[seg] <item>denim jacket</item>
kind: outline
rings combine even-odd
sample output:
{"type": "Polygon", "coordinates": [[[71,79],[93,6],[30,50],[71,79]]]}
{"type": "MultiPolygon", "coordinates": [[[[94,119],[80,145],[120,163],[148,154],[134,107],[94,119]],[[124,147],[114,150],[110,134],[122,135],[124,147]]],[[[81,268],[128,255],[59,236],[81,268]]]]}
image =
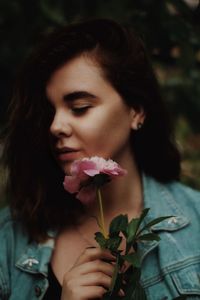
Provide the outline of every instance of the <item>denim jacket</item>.
{"type": "MultiPolygon", "coordinates": [[[[147,222],[155,218],[162,216],[173,216],[151,227],[151,231],[159,233],[161,241],[146,241],[139,244],[139,251],[142,261],[142,268],[141,283],[145,289],[148,300],[170,300],[178,298],[191,300],[200,299],[200,192],[194,190],[179,183],[175,182],[168,184],[162,184],[147,176],[143,176],[144,206],[151,208],[146,218],[147,222]]],[[[40,244],[28,242],[28,238],[24,233],[20,224],[12,220],[9,209],[5,207],[0,214],[0,300],[31,300],[42,299],[48,287],[48,264],[50,261],[54,244],[54,233],[46,243],[40,244]]]]}

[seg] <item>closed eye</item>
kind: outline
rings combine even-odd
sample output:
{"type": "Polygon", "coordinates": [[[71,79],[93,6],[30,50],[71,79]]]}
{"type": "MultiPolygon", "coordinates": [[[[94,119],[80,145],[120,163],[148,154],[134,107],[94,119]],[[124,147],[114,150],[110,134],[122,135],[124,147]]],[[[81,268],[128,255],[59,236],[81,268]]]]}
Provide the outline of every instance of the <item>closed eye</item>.
{"type": "Polygon", "coordinates": [[[91,107],[91,106],[86,105],[88,106],[73,107],[71,109],[74,114],[79,115],[86,113],[91,107]]]}

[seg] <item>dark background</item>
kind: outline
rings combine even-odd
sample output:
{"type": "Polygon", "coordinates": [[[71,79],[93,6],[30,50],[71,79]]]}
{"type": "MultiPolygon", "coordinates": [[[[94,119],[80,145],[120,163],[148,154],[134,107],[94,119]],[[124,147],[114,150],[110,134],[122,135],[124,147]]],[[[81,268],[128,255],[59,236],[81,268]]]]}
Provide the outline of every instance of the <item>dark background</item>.
{"type": "Polygon", "coordinates": [[[145,41],[161,86],[164,98],[172,114],[175,126],[176,138],[183,157],[182,171],[182,181],[187,183],[194,187],[200,188],[200,72],[200,8],[199,1],[190,0],[95,0],[28,0],[0,0],[0,34],[1,38],[0,61],[0,127],[5,124],[7,107],[10,100],[13,85],[19,69],[35,44],[47,33],[56,27],[88,17],[109,17],[126,24],[132,24],[140,33],[145,41]]]}

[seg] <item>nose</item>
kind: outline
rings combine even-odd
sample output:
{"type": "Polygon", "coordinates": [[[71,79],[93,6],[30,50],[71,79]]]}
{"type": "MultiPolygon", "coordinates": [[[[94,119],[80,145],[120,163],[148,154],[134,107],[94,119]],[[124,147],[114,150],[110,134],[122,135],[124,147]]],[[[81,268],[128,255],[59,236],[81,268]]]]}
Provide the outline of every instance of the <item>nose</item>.
{"type": "Polygon", "coordinates": [[[72,128],[70,124],[69,118],[67,118],[66,114],[61,111],[62,112],[57,112],[54,116],[53,120],[50,126],[50,132],[54,137],[58,138],[66,136],[68,137],[69,136],[72,134],[72,128]]]}

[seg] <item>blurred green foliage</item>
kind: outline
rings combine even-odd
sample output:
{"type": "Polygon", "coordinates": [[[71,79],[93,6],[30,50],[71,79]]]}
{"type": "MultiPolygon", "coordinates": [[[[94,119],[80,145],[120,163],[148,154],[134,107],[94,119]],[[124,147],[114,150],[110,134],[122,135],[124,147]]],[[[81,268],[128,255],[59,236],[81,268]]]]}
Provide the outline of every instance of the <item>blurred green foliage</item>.
{"type": "Polygon", "coordinates": [[[5,120],[5,113],[11,94],[13,83],[20,67],[30,52],[35,43],[44,37],[44,35],[56,27],[88,17],[109,17],[126,24],[133,25],[142,36],[145,41],[159,79],[164,97],[175,122],[176,136],[183,158],[183,181],[195,187],[200,188],[200,124],[199,120],[200,110],[200,5],[193,7],[188,6],[183,0],[95,0],[28,0],[0,0],[0,26],[1,38],[0,61],[0,90],[1,102],[0,109],[1,125],[5,120]]]}

